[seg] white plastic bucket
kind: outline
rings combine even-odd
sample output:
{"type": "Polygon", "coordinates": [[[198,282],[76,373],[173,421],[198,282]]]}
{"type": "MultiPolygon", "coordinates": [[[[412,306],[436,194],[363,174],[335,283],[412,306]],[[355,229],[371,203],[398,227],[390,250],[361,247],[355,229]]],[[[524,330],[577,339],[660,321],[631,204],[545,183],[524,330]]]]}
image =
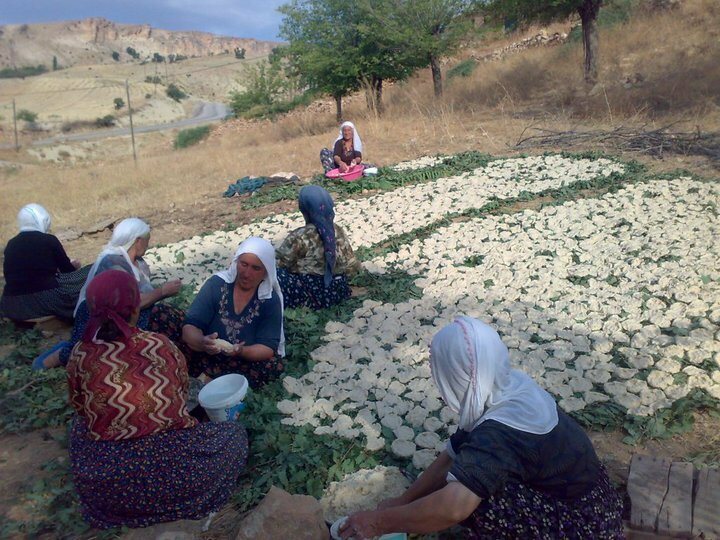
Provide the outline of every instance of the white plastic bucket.
{"type": "Polygon", "coordinates": [[[211,421],[215,422],[234,421],[238,418],[240,413],[245,407],[243,401],[247,393],[249,385],[247,380],[243,375],[237,374],[229,374],[216,378],[210,382],[201,389],[198,395],[198,399],[200,404],[205,410],[211,421]]]}

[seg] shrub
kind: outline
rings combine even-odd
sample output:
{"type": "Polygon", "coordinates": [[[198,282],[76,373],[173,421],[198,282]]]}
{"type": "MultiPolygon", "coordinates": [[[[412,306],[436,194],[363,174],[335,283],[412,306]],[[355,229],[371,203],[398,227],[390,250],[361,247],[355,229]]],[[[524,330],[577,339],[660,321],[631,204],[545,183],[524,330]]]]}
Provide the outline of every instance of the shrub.
{"type": "Polygon", "coordinates": [[[162,84],[162,80],[161,77],[156,75],[157,76],[146,76],[145,81],[146,83],[155,84],[162,84]]]}
{"type": "Polygon", "coordinates": [[[133,48],[131,47],[127,47],[126,50],[127,54],[129,55],[136,60],[140,58],[140,54],[133,48]]]}
{"type": "Polygon", "coordinates": [[[97,118],[95,122],[95,126],[100,128],[109,127],[113,127],[115,124],[115,117],[112,115],[105,115],[107,116],[97,118]]]}
{"type": "Polygon", "coordinates": [[[118,61],[120,60],[120,55],[118,52],[114,51],[113,50],[111,57],[112,55],[112,59],[117,62],[118,61]]]}
{"type": "Polygon", "coordinates": [[[26,109],[22,109],[18,111],[16,116],[18,120],[23,120],[29,123],[33,123],[38,119],[38,114],[34,112],[30,111],[26,109]]]}
{"type": "Polygon", "coordinates": [[[14,68],[6,68],[0,69],[0,79],[5,78],[22,78],[39,75],[47,72],[48,70],[45,65],[39,65],[35,66],[29,66],[14,68]]]}
{"type": "Polygon", "coordinates": [[[210,132],[210,126],[201,126],[182,130],[177,134],[175,141],[174,146],[177,149],[185,148],[196,144],[207,137],[210,132]]]}
{"type": "Polygon", "coordinates": [[[457,77],[467,77],[471,76],[477,66],[477,62],[471,58],[463,61],[457,64],[451,68],[447,71],[447,78],[450,79],[457,77]]]}
{"type": "Polygon", "coordinates": [[[118,110],[122,109],[125,105],[125,103],[123,99],[118,97],[114,99],[114,106],[116,110],[118,110]]]}
{"type": "Polygon", "coordinates": [[[188,97],[187,94],[173,83],[172,83],[167,87],[166,92],[167,96],[176,101],[179,102],[183,99],[188,97]]]}

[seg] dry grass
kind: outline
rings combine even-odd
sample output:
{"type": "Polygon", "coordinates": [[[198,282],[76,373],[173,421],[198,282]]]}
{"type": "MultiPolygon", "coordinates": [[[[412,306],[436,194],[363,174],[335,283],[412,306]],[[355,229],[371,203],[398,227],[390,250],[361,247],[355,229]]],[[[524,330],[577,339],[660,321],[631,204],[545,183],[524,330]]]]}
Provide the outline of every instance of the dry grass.
{"type": "MultiPolygon", "coordinates": [[[[720,86],[720,39],[720,6],[715,0],[688,0],[676,11],[637,15],[629,24],[601,30],[601,85],[589,92],[583,83],[581,69],[582,44],[576,43],[545,49],[532,49],[500,61],[481,64],[470,78],[451,80],[442,101],[433,100],[429,74],[423,73],[405,83],[388,86],[386,93],[387,113],[381,118],[368,113],[362,96],[357,96],[346,105],[346,117],[353,119],[362,131],[369,161],[385,164],[419,156],[476,148],[491,153],[508,154],[524,129],[533,125],[564,130],[584,125],[611,127],[620,123],[659,124],[680,120],[708,131],[720,126],[720,107],[717,90],[720,86]],[[628,88],[623,85],[629,77],[637,84],[628,88]]],[[[173,152],[167,138],[160,144],[146,144],[136,169],[129,158],[90,163],[71,167],[26,166],[14,173],[0,167],[1,210],[0,243],[15,234],[14,216],[20,206],[33,200],[46,206],[54,216],[57,230],[65,227],[82,228],[105,217],[152,216],[168,212],[172,202],[178,208],[191,208],[198,200],[218,197],[230,181],[247,174],[263,175],[289,169],[305,176],[318,172],[318,151],[331,143],[335,134],[334,107],[325,112],[298,111],[278,121],[224,126],[222,133],[195,147],[173,152]]],[[[4,152],[0,159],[15,159],[13,152],[4,152]]],[[[125,140],[115,140],[107,144],[126,145],[125,140]]]]}

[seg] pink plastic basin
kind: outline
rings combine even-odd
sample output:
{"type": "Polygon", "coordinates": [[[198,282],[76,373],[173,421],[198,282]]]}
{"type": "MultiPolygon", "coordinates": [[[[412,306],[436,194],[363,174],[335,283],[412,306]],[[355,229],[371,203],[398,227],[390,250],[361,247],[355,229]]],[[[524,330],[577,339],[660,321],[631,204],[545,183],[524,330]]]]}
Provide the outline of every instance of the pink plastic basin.
{"type": "Polygon", "coordinates": [[[326,173],[326,177],[332,179],[339,179],[345,181],[353,181],[358,179],[362,176],[365,166],[361,164],[359,165],[355,165],[349,168],[347,172],[343,173],[337,168],[331,170],[326,173]]]}

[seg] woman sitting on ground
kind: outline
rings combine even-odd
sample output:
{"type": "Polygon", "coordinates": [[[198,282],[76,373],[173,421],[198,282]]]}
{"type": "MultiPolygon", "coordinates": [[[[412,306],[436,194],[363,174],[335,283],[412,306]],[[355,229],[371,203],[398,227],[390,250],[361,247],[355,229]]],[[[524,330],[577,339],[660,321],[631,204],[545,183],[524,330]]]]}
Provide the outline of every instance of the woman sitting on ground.
{"type": "Polygon", "coordinates": [[[360,271],[360,264],[354,254],[345,232],[340,226],[333,224],[335,216],[332,197],[323,187],[313,185],[302,188],[299,194],[299,208],[305,219],[306,225],[291,232],[277,250],[278,270],[278,280],[283,293],[285,306],[291,308],[306,306],[312,309],[321,309],[336,305],[350,297],[351,293],[347,277],[360,271]]]}
{"type": "Polygon", "coordinates": [[[445,529],[461,522],[470,529],[470,538],[514,539],[519,538],[572,538],[617,539],[624,537],[621,517],[622,503],[597,457],[589,438],[577,424],[558,408],[552,397],[525,374],[510,368],[508,351],[495,330],[476,319],[461,317],[437,333],[431,344],[431,366],[433,378],[445,403],[460,415],[459,430],[451,437],[446,449],[402,496],[382,502],[376,511],[356,513],[349,518],[342,529],[342,538],[369,538],[391,532],[428,533],[445,529]]]}
{"type": "Polygon", "coordinates": [[[193,351],[190,364],[191,375],[196,377],[202,374],[212,378],[231,373],[244,374],[252,388],[258,388],[277,378],[283,371],[284,342],[283,327],[283,297],[277,281],[275,261],[275,251],[272,245],[264,239],[252,237],[244,241],[237,250],[228,270],[216,273],[203,286],[187,312],[183,329],[183,338],[193,351]],[[217,339],[225,340],[233,346],[229,349],[224,349],[217,343],[217,339]]]}
{"type": "Polygon", "coordinates": [[[110,269],[121,270],[134,276],[138,284],[141,296],[141,309],[138,324],[139,329],[160,333],[168,337],[182,350],[185,346],[182,342],[182,323],[184,316],[183,312],[159,301],[165,298],[173,296],[178,293],[182,285],[181,280],[171,280],[157,287],[153,286],[150,281],[151,275],[149,267],[142,258],[149,244],[151,229],[145,222],[137,218],[129,218],[120,222],[114,229],[110,241],[101,252],[89,273],[87,281],[80,294],[75,313],[75,322],[70,341],[65,343],[60,352],[60,363],[67,364],[72,348],[83,335],[89,316],[85,298],[85,290],[94,277],[110,269]]]}
{"type": "Polygon", "coordinates": [[[320,156],[325,172],[338,168],[342,173],[346,172],[351,166],[362,164],[362,155],[363,147],[361,138],[352,122],[344,122],[340,127],[340,133],[334,144],[332,152],[326,148],[321,151],[320,156]]]}
{"type": "Polygon", "coordinates": [[[90,267],[80,268],[79,262],[70,260],[58,238],[49,233],[51,218],[46,209],[37,204],[28,204],[21,209],[17,217],[20,233],[10,240],[5,248],[3,266],[5,284],[0,303],[0,313],[9,319],[20,322],[48,316],[54,316],[71,321],[76,303],[90,267]]]}
{"type": "Polygon", "coordinates": [[[137,280],[125,271],[109,270],[98,275],[87,287],[87,303],[90,316],[81,340],[74,348],[67,368],[70,400],[77,414],[72,423],[69,441],[71,467],[84,518],[95,528],[144,527],[157,523],[185,519],[200,519],[224,505],[231,495],[248,456],[248,441],[245,429],[239,424],[229,422],[197,424],[187,411],[188,377],[186,361],[182,353],[163,335],[139,330],[136,325],[140,312],[140,296],[137,280]]]}

